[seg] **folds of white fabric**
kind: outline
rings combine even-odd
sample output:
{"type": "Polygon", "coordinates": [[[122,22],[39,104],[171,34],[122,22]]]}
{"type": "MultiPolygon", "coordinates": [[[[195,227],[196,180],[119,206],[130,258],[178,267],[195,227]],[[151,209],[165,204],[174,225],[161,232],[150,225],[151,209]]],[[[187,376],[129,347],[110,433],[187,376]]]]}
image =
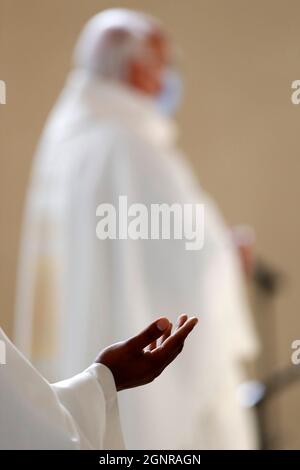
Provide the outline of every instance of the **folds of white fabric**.
{"type": "Polygon", "coordinates": [[[17,297],[16,334],[17,343],[47,377],[62,378],[86,368],[101,347],[133,335],[160,315],[167,315],[174,324],[179,313],[186,313],[200,316],[200,323],[196,333],[190,338],[182,355],[155,383],[120,395],[120,407],[127,447],[136,448],[251,448],[255,447],[255,429],[248,413],[240,407],[235,395],[236,386],[243,380],[240,367],[241,360],[253,360],[257,351],[257,342],[242,284],[239,263],[224,222],[215,204],[199,186],[176,149],[174,124],[157,113],[151,100],[115,83],[108,83],[78,72],[73,73],[52,113],[45,129],[35,161],[25,217],[17,297]],[[97,218],[96,211],[99,204],[108,203],[117,208],[119,196],[127,196],[128,204],[139,203],[148,207],[152,204],[204,204],[205,213],[203,250],[186,251],[185,240],[156,240],[150,239],[98,240],[96,234],[97,218]]]}
{"type": "Polygon", "coordinates": [[[85,449],[124,448],[118,415],[117,393],[111,372],[103,365],[95,364],[75,377],[60,383],[51,386],[18,351],[0,328],[0,339],[6,350],[6,364],[0,364],[0,449],[85,449]]]}

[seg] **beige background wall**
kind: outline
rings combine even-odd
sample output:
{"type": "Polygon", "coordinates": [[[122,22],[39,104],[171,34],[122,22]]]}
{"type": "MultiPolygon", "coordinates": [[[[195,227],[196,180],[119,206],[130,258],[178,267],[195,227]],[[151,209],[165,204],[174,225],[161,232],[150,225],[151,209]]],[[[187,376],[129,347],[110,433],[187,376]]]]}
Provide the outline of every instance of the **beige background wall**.
{"type": "MultiPolygon", "coordinates": [[[[300,278],[299,247],[300,224],[298,204],[300,192],[299,183],[300,157],[300,108],[291,104],[291,81],[300,78],[300,0],[139,0],[132,1],[72,0],[0,0],[0,78],[7,83],[7,104],[0,107],[0,315],[1,325],[11,333],[16,263],[21,212],[33,152],[44,121],[63,83],[68,67],[73,44],[82,25],[92,14],[108,6],[123,6],[142,9],[160,17],[164,21],[183,50],[182,67],[186,83],[186,99],[179,116],[181,131],[181,142],[202,183],[217,199],[230,223],[246,222],[257,228],[257,251],[288,275],[286,287],[275,303],[275,316],[279,331],[280,365],[289,361],[291,341],[300,337],[300,299],[298,283],[300,278]]],[[[297,423],[300,417],[298,398],[300,391],[299,387],[288,392],[280,402],[278,410],[285,435],[280,442],[281,446],[300,448],[300,439],[297,435],[297,423]]]]}

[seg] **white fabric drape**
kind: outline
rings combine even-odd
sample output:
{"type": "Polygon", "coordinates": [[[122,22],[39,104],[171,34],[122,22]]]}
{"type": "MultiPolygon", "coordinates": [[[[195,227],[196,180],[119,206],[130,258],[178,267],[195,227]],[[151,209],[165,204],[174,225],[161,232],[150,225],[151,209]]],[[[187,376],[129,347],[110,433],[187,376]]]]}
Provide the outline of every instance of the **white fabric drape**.
{"type": "Polygon", "coordinates": [[[0,329],[0,340],[2,344],[2,350],[6,350],[6,364],[0,364],[0,449],[123,449],[124,445],[119,420],[117,398],[117,394],[112,374],[104,365],[95,364],[73,378],[51,385],[43,378],[19,352],[0,329]]]}
{"type": "Polygon", "coordinates": [[[17,296],[16,339],[19,346],[47,376],[56,378],[74,374],[89,364],[99,348],[133,334],[159,315],[167,315],[173,322],[179,313],[198,315],[200,319],[198,330],[188,342],[182,356],[152,385],[120,394],[120,405],[127,448],[255,448],[255,432],[252,414],[240,408],[235,393],[237,384],[243,379],[241,361],[254,358],[257,350],[256,339],[242,285],[239,262],[224,223],[214,203],[199,186],[176,149],[176,133],[174,125],[158,114],[150,100],[120,85],[102,82],[77,71],[72,74],[48,121],[35,159],[24,224],[17,296]],[[185,240],[98,240],[96,236],[96,208],[101,203],[112,203],[117,208],[119,195],[128,196],[128,203],[143,203],[148,207],[153,203],[203,203],[205,207],[205,242],[202,251],[186,251],[185,240]]]}

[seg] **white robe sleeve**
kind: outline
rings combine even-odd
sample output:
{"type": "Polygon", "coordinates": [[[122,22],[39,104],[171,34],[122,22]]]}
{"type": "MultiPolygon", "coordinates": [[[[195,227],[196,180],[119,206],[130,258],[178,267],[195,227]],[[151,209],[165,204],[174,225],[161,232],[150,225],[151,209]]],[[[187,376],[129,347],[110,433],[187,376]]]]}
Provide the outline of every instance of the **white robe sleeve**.
{"type": "Polygon", "coordinates": [[[14,346],[0,329],[1,351],[5,351],[5,364],[0,364],[0,449],[88,449],[123,448],[123,442],[118,415],[117,394],[112,374],[105,366],[95,364],[82,373],[70,379],[51,386],[31,365],[14,346]]]}
{"type": "Polygon", "coordinates": [[[72,378],[52,385],[52,388],[57,395],[60,401],[70,413],[80,429],[82,434],[89,443],[89,447],[95,449],[122,449],[124,446],[119,417],[117,393],[112,373],[107,367],[101,364],[94,364],[82,373],[72,378]]]}

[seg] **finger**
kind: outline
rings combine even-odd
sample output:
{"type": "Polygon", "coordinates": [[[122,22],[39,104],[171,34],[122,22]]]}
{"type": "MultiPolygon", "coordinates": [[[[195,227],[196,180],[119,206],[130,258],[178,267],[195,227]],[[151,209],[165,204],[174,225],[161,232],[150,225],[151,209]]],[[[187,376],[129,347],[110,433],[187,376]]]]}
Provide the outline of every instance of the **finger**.
{"type": "Polygon", "coordinates": [[[169,321],[166,317],[162,317],[151,324],[144,330],[139,334],[135,336],[128,340],[127,344],[132,348],[137,350],[141,350],[145,348],[162,336],[164,332],[168,329],[169,325],[169,321]]]}
{"type": "Polygon", "coordinates": [[[165,360],[164,365],[163,367],[165,368],[176,359],[176,358],[182,351],[184,347],[184,343],[181,343],[177,348],[172,351],[165,360]]]}
{"type": "Polygon", "coordinates": [[[161,374],[164,369],[172,362],[174,361],[176,357],[180,354],[183,348],[184,344],[183,343],[178,347],[173,349],[166,354],[164,351],[162,354],[160,349],[155,350],[157,351],[152,352],[150,357],[153,362],[154,366],[156,370],[156,374],[157,376],[161,374]]]}
{"type": "Polygon", "coordinates": [[[198,322],[197,318],[194,317],[189,319],[170,336],[163,344],[160,349],[162,354],[165,360],[168,360],[168,356],[172,355],[172,352],[175,351],[183,345],[186,338],[191,332],[198,322]]]}
{"type": "Polygon", "coordinates": [[[161,338],[160,345],[161,346],[167,338],[171,335],[172,329],[173,326],[171,322],[170,323],[168,328],[161,338]]]}
{"type": "Polygon", "coordinates": [[[150,351],[154,351],[152,350],[156,349],[157,345],[157,341],[154,341],[149,345],[148,350],[150,351]]]}
{"type": "Polygon", "coordinates": [[[176,327],[176,331],[179,328],[187,321],[188,317],[186,314],[181,314],[178,319],[177,322],[176,327]]]}
{"type": "Polygon", "coordinates": [[[170,335],[172,331],[172,327],[173,327],[172,323],[170,321],[169,326],[165,332],[162,336],[160,340],[155,341],[149,345],[149,350],[152,351],[162,344],[170,335]],[[159,345],[158,343],[159,341],[159,345]]]}
{"type": "Polygon", "coordinates": [[[174,333],[168,340],[170,344],[177,345],[185,341],[186,338],[190,333],[196,325],[198,323],[198,319],[196,317],[192,317],[183,322],[174,333]]]}

